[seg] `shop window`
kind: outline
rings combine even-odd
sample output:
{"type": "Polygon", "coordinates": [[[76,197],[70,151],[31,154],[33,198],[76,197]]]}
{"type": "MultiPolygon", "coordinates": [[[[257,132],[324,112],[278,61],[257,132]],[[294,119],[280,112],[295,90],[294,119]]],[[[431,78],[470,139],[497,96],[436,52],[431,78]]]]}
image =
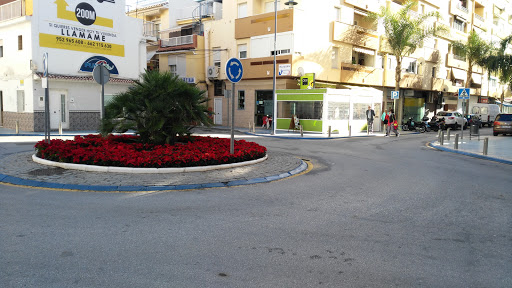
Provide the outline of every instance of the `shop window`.
{"type": "Polygon", "coordinates": [[[23,48],[23,44],[22,35],[19,35],[18,38],[18,50],[22,50],[23,48]]]}
{"type": "Polygon", "coordinates": [[[368,103],[354,103],[353,106],[353,120],[365,120],[366,118],[366,112],[368,105],[368,103]]]}
{"type": "Polygon", "coordinates": [[[292,118],[293,115],[296,115],[300,120],[305,119],[322,120],[322,113],[323,101],[278,101],[278,111],[280,111],[279,118],[292,118]]]}
{"type": "Polygon", "coordinates": [[[240,110],[244,110],[245,108],[245,91],[243,90],[239,90],[238,93],[238,109],[240,110]]]}
{"type": "Polygon", "coordinates": [[[350,112],[350,103],[346,102],[328,102],[328,120],[349,120],[350,112]]]}

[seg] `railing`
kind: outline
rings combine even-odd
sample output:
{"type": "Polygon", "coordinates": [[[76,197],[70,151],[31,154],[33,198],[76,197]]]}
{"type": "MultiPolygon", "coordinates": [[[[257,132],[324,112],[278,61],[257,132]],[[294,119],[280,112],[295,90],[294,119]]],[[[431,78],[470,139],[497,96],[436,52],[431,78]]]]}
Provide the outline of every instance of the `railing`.
{"type": "Polygon", "coordinates": [[[476,19],[481,20],[479,21],[485,22],[485,21],[484,17],[479,15],[475,13],[474,15],[476,19]]]}
{"type": "Polygon", "coordinates": [[[185,36],[175,37],[167,39],[162,39],[161,42],[161,47],[172,47],[190,44],[192,44],[194,43],[193,36],[195,35],[187,35],[185,36]]]}
{"type": "Polygon", "coordinates": [[[21,0],[19,0],[3,5],[0,6],[0,22],[15,18],[20,17],[25,15],[25,11],[24,6],[25,6],[25,2],[21,0]]]}
{"type": "Polygon", "coordinates": [[[462,6],[460,2],[458,2],[456,7],[460,10],[466,13],[469,13],[469,11],[467,7],[462,6]]]}
{"type": "Polygon", "coordinates": [[[155,23],[150,21],[144,21],[143,26],[143,32],[144,36],[147,36],[158,37],[159,32],[155,23]]]}

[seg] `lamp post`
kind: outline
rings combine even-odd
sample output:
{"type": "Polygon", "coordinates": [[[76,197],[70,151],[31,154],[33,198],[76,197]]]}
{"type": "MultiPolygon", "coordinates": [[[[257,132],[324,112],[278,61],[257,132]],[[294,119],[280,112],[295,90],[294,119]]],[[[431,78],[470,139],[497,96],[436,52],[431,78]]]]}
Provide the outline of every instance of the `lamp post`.
{"type": "MultiPolygon", "coordinates": [[[[277,105],[276,82],[276,59],[277,49],[276,45],[277,39],[277,0],[274,0],[274,42],[273,57],[274,55],[273,64],[273,104],[272,127],[272,135],[276,134],[277,111],[277,105]]],[[[290,8],[294,8],[292,7],[298,4],[298,3],[292,0],[288,0],[285,4],[286,5],[290,8]]]]}

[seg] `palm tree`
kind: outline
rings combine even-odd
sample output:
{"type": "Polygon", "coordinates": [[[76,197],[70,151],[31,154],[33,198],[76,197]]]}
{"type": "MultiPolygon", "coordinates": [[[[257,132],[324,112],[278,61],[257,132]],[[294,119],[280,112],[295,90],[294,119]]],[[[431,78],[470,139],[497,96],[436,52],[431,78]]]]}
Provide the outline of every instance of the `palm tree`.
{"type": "MultiPolygon", "coordinates": [[[[458,41],[452,43],[453,49],[457,50],[459,55],[465,57],[468,63],[467,78],[465,85],[465,88],[470,88],[470,83],[472,75],[473,70],[473,66],[476,64],[485,67],[487,58],[490,54],[493,49],[493,45],[480,37],[475,31],[471,31],[468,36],[467,42],[465,43],[458,41]]],[[[466,105],[466,114],[469,114],[469,105],[466,105]]]]}
{"type": "Polygon", "coordinates": [[[203,91],[183,81],[167,72],[147,71],[141,75],[141,81],[136,80],[134,85],[127,91],[116,95],[110,103],[105,108],[105,115],[100,129],[103,134],[114,132],[125,132],[131,129],[141,136],[141,142],[156,144],[173,144],[179,136],[190,134],[190,130],[196,125],[202,124],[210,126],[212,122],[206,105],[207,99],[203,91]]]}
{"type": "MultiPolygon", "coordinates": [[[[382,6],[379,13],[369,13],[368,18],[373,21],[380,19],[383,23],[388,44],[392,53],[396,57],[397,65],[395,71],[395,91],[399,91],[399,86],[401,78],[402,62],[404,57],[411,55],[427,39],[439,33],[442,33],[448,30],[443,26],[437,26],[433,25],[434,20],[442,18],[438,11],[421,14],[412,13],[418,2],[417,0],[406,0],[403,4],[402,8],[395,12],[388,7],[382,6]]],[[[402,117],[403,97],[401,97],[397,108],[397,101],[394,102],[395,111],[398,110],[398,120],[400,125],[402,117]]]]}
{"type": "MultiPolygon", "coordinates": [[[[488,69],[489,73],[495,73],[499,74],[499,78],[501,83],[507,83],[510,89],[512,89],[512,55],[508,54],[505,54],[509,44],[512,44],[512,35],[511,35],[501,41],[499,49],[490,55],[485,59],[485,67],[488,69]]],[[[503,100],[504,95],[502,93],[501,102],[503,105],[503,100]]]]}

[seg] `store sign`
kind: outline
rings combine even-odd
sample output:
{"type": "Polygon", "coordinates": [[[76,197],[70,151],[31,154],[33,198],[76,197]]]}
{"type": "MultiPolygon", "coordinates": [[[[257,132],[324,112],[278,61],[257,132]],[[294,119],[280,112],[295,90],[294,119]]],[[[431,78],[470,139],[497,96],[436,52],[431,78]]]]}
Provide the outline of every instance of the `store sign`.
{"type": "MultiPolygon", "coordinates": [[[[80,0],[42,0],[39,24],[39,45],[43,47],[76,51],[117,56],[124,57],[125,53],[124,45],[124,41],[119,32],[115,30],[114,16],[121,17],[126,17],[122,12],[117,13],[112,11],[124,11],[123,3],[116,3],[112,0],[108,1],[93,2],[83,2],[80,0]],[[113,4],[104,4],[108,2],[113,4]]],[[[122,25],[119,22],[117,26],[122,25]]]]}
{"type": "Polygon", "coordinates": [[[110,74],[117,75],[119,74],[117,68],[113,62],[109,59],[105,57],[101,56],[95,56],[88,58],[81,66],[79,72],[90,72],[92,73],[95,67],[99,65],[101,65],[105,66],[108,70],[110,74]]]}
{"type": "Polygon", "coordinates": [[[280,76],[287,76],[291,75],[291,64],[281,64],[279,65],[278,74],[280,76]]]}

